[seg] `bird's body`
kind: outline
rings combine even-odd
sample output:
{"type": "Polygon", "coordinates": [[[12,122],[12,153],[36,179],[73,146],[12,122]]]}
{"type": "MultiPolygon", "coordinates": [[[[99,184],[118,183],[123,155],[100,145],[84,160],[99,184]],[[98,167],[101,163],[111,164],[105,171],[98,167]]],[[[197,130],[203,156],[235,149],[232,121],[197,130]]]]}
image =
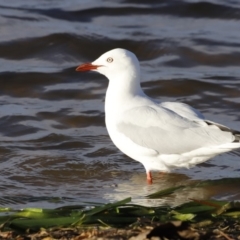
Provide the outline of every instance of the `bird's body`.
{"type": "Polygon", "coordinates": [[[151,171],[156,170],[168,172],[175,168],[184,167],[188,168],[205,161],[217,155],[240,147],[240,132],[234,131],[225,126],[206,120],[200,112],[190,106],[183,103],[175,102],[159,102],[152,99],[145,95],[140,86],[140,69],[138,60],[134,54],[124,49],[114,49],[104,54],[92,63],[84,64],[78,67],[76,71],[97,71],[106,76],[109,80],[109,84],[106,95],[105,104],[105,117],[107,130],[114,144],[124,153],[130,157],[142,163],[146,169],[148,181],[152,183],[151,171]]]}

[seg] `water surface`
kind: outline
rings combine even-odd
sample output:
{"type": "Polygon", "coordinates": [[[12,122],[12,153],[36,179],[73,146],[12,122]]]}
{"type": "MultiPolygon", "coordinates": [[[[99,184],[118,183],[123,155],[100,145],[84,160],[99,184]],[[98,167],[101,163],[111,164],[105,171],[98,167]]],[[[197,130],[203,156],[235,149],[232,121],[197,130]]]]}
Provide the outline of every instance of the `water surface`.
{"type": "Polygon", "coordinates": [[[240,4],[236,1],[166,1],[128,0],[109,1],[45,0],[37,3],[27,0],[0,2],[0,131],[0,205],[19,207],[53,207],[84,202],[109,202],[132,196],[133,202],[147,205],[170,204],[179,204],[191,198],[211,198],[233,200],[239,199],[240,191],[240,151],[221,155],[208,162],[189,170],[181,169],[163,177],[158,173],[154,173],[154,184],[150,186],[146,184],[144,168],[141,164],[132,160],[117,150],[109,138],[104,124],[104,99],[108,81],[104,76],[93,73],[77,73],[74,68],[82,63],[92,61],[104,52],[117,47],[125,48],[135,53],[140,61],[142,72],[142,86],[147,94],[163,101],[179,101],[189,104],[198,109],[209,119],[239,130],[240,125],[240,4]],[[145,196],[155,191],[181,184],[186,185],[198,183],[208,179],[213,181],[210,185],[185,189],[168,198],[149,200],[145,196]]]}

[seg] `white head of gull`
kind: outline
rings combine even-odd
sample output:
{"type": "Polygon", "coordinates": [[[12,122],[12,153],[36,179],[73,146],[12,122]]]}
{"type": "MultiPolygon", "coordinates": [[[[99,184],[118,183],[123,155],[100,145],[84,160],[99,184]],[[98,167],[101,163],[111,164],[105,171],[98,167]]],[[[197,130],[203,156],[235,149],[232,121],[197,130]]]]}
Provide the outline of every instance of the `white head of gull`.
{"type": "Polygon", "coordinates": [[[146,170],[148,183],[152,183],[152,178],[151,171],[156,170],[163,172],[169,172],[176,168],[184,167],[188,168],[205,161],[217,155],[240,147],[240,133],[220,124],[205,119],[203,115],[197,110],[186,104],[178,102],[160,102],[152,99],[145,95],[140,86],[140,68],[139,61],[133,53],[127,50],[118,48],[105,53],[93,62],[80,65],[75,71],[96,71],[106,76],[109,80],[109,84],[106,95],[105,106],[105,114],[106,126],[111,139],[116,146],[124,153],[133,159],[142,163],[146,170]]]}

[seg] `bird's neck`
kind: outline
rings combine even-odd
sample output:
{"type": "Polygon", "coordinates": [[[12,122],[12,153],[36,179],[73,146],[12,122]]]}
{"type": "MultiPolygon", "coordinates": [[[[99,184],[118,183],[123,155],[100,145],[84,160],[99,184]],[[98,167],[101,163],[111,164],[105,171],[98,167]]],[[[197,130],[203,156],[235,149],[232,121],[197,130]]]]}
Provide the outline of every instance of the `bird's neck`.
{"type": "Polygon", "coordinates": [[[113,79],[110,79],[109,84],[106,95],[105,104],[105,110],[106,114],[110,113],[111,111],[111,114],[116,113],[116,114],[121,112],[128,108],[128,107],[136,96],[142,95],[144,94],[141,88],[140,84],[139,75],[137,74],[128,76],[121,74],[123,75],[116,76],[115,75],[113,79]]]}

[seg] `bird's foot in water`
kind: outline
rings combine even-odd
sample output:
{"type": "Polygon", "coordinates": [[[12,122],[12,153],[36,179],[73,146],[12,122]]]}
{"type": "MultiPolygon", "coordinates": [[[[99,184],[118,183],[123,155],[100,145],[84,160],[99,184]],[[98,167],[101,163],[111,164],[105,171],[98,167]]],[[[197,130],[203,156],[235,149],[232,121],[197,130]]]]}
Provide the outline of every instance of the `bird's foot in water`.
{"type": "Polygon", "coordinates": [[[147,174],[147,182],[148,184],[152,184],[153,183],[152,179],[152,175],[150,171],[148,171],[147,174]]]}

